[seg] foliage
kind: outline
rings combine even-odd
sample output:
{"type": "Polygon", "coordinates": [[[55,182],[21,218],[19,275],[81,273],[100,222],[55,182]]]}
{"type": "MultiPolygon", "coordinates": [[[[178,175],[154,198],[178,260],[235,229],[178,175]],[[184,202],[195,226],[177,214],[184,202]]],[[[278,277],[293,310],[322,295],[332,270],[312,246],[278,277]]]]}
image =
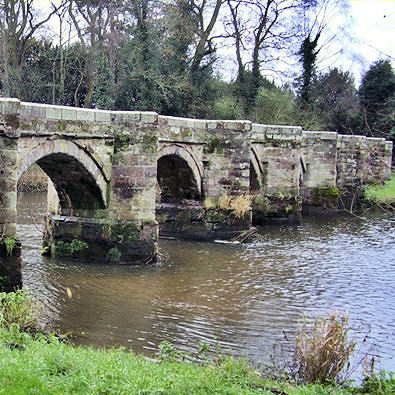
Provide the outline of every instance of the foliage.
{"type": "Polygon", "coordinates": [[[296,339],[294,359],[296,374],[299,380],[305,383],[325,383],[339,381],[342,372],[355,348],[355,340],[348,340],[348,332],[349,330],[347,317],[333,313],[327,317],[318,317],[311,323],[305,319],[297,334],[296,339]]]}
{"type": "Polygon", "coordinates": [[[72,256],[77,253],[82,252],[88,249],[90,247],[89,246],[85,241],[77,239],[73,239],[71,242],[65,241],[56,241],[54,246],[55,248],[55,255],[66,256],[72,256]]]}
{"type": "Polygon", "coordinates": [[[279,125],[286,124],[294,124],[297,119],[296,114],[297,112],[295,96],[293,92],[287,87],[278,87],[273,83],[269,83],[260,88],[257,95],[253,118],[258,123],[279,125]]]}
{"type": "Polygon", "coordinates": [[[395,378],[392,372],[381,371],[377,373],[373,372],[370,374],[364,377],[361,388],[358,391],[358,393],[363,394],[374,394],[378,395],[395,394],[395,378]]]}
{"type": "Polygon", "coordinates": [[[344,134],[351,134],[360,130],[361,122],[361,117],[359,109],[359,103],[354,81],[349,72],[343,72],[335,67],[325,74],[320,74],[314,82],[312,94],[312,98],[314,101],[314,110],[327,131],[329,130],[344,134]]]}
{"type": "Polygon", "coordinates": [[[17,325],[20,330],[23,331],[33,332],[37,330],[38,319],[41,311],[41,307],[31,299],[30,295],[26,289],[22,289],[15,292],[5,293],[0,293],[0,328],[10,329],[12,325],[17,325]]]}
{"type": "Polygon", "coordinates": [[[6,250],[6,252],[8,256],[12,256],[14,249],[17,243],[16,239],[11,237],[8,237],[3,240],[6,250]]]}
{"type": "Polygon", "coordinates": [[[89,248],[89,245],[85,242],[81,240],[77,239],[73,239],[70,246],[71,246],[71,252],[74,253],[83,251],[89,248]]]}
{"type": "Polygon", "coordinates": [[[384,185],[375,185],[369,186],[364,189],[364,196],[365,200],[371,203],[382,204],[389,204],[395,205],[395,172],[392,172],[391,178],[386,181],[384,185]]]}
{"type": "Polygon", "coordinates": [[[119,261],[121,257],[121,253],[117,247],[114,247],[109,250],[108,251],[106,255],[106,261],[109,263],[114,263],[119,262],[119,261]]]}
{"type": "Polygon", "coordinates": [[[391,137],[395,142],[395,73],[389,60],[379,60],[373,64],[363,77],[359,92],[364,119],[365,127],[369,135],[381,137],[391,137]]]}

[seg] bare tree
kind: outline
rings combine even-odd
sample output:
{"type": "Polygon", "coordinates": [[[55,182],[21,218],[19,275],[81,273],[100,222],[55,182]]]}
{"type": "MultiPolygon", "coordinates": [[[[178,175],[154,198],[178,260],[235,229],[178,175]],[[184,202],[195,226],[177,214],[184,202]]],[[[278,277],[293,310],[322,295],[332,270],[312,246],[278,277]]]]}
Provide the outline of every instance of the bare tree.
{"type": "Polygon", "coordinates": [[[22,79],[22,66],[25,60],[25,56],[33,42],[36,34],[42,29],[49,20],[64,4],[62,3],[57,6],[52,3],[51,11],[42,17],[33,4],[33,0],[3,0],[0,4],[0,49],[2,57],[1,67],[2,79],[2,94],[6,96],[13,96],[20,97],[21,93],[22,79]]]}
{"type": "Polygon", "coordinates": [[[261,79],[262,70],[273,70],[273,63],[277,66],[280,59],[289,56],[294,40],[300,33],[298,13],[301,8],[306,6],[304,1],[274,0],[261,1],[257,0],[226,0],[230,14],[225,21],[225,29],[229,38],[234,39],[238,69],[239,95],[245,99],[246,110],[250,110],[254,103],[261,79]]]}
{"type": "Polygon", "coordinates": [[[84,108],[91,108],[93,104],[93,97],[96,84],[97,72],[97,65],[96,60],[100,51],[103,47],[104,42],[110,23],[110,19],[111,13],[109,12],[112,2],[111,0],[69,0],[68,8],[70,17],[73,22],[81,44],[87,55],[85,63],[86,93],[84,104],[84,108]]]}
{"type": "Polygon", "coordinates": [[[193,75],[201,66],[202,62],[205,57],[214,53],[215,51],[215,46],[213,42],[217,36],[212,36],[213,30],[218,18],[221,7],[224,4],[225,0],[216,0],[212,11],[209,9],[210,3],[206,0],[197,1],[191,0],[192,9],[197,18],[197,28],[196,32],[197,40],[197,44],[193,54],[190,71],[193,75]],[[207,18],[208,23],[205,22],[207,18]]]}

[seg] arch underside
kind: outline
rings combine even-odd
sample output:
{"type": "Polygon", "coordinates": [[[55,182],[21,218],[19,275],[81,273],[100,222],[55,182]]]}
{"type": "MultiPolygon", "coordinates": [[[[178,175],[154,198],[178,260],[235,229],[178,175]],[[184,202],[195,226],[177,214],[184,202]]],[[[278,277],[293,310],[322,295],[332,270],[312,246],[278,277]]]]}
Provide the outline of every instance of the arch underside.
{"type": "Polygon", "coordinates": [[[165,155],[158,159],[157,179],[158,181],[160,192],[160,196],[159,201],[162,203],[176,203],[185,200],[200,200],[201,196],[198,186],[193,173],[187,162],[179,156],[173,154],[171,155],[165,155]]]}
{"type": "Polygon", "coordinates": [[[36,147],[31,151],[19,162],[18,169],[18,178],[35,163],[46,173],[51,180],[57,192],[62,215],[70,216],[75,215],[77,210],[87,210],[90,212],[100,209],[106,209],[106,203],[105,195],[106,187],[106,182],[100,169],[90,156],[70,141],[46,141],[36,147]]]}
{"type": "Polygon", "coordinates": [[[100,190],[92,176],[89,173],[76,159],[64,154],[58,153],[46,156],[38,161],[37,163],[52,181],[57,192],[62,213],[69,215],[75,210],[89,210],[104,209],[105,205],[101,196],[100,190]]]}

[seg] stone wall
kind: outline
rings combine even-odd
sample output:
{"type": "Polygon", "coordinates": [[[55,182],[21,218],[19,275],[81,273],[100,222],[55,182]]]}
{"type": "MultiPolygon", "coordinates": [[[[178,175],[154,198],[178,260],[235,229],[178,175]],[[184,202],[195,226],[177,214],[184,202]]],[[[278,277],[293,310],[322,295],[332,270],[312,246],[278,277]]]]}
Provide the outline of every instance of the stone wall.
{"type": "Polygon", "coordinates": [[[232,200],[241,195],[249,193],[249,177],[250,147],[249,134],[251,127],[251,123],[247,121],[208,121],[159,116],[160,148],[158,158],[174,155],[183,159],[191,169],[199,194],[195,199],[184,199],[170,203],[157,201],[157,208],[156,213],[161,235],[203,240],[222,239],[228,239],[251,227],[251,211],[249,210],[241,217],[236,216],[230,206],[232,200]],[[229,207],[225,207],[218,202],[229,200],[229,207]]]}
{"type": "Polygon", "coordinates": [[[259,188],[252,191],[255,195],[253,210],[254,223],[260,224],[286,218],[292,221],[299,219],[301,206],[299,196],[303,178],[304,166],[301,154],[302,132],[301,127],[263,125],[253,124],[251,135],[251,163],[258,178],[259,188]]]}

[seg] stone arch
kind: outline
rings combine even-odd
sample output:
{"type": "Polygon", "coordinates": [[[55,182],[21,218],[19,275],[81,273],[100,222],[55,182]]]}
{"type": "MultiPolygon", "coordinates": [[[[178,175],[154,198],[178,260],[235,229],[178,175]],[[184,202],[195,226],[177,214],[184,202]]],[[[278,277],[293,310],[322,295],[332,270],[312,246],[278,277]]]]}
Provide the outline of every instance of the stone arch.
{"type": "Polygon", "coordinates": [[[72,142],[68,140],[48,140],[39,144],[18,161],[17,172],[17,179],[35,163],[41,167],[49,177],[57,190],[62,208],[67,207],[74,209],[104,209],[107,204],[106,194],[107,188],[107,183],[102,170],[89,154],[72,142]]]}
{"type": "Polygon", "coordinates": [[[158,160],[166,156],[170,156],[174,155],[184,160],[191,170],[200,196],[202,195],[202,187],[203,171],[203,167],[201,163],[193,152],[182,145],[176,144],[167,144],[162,147],[159,151],[158,156],[158,160]]]}

